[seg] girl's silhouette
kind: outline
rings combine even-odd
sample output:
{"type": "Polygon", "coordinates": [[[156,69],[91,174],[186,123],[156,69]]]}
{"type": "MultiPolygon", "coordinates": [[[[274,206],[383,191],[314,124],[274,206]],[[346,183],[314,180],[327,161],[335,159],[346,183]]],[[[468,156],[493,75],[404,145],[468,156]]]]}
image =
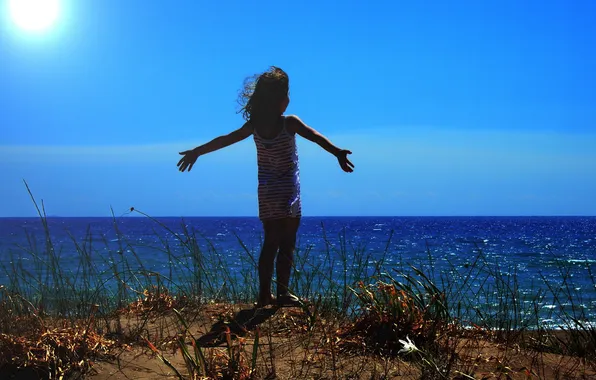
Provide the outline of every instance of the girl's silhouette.
{"type": "Polygon", "coordinates": [[[180,171],[191,170],[198,157],[233,144],[252,135],[256,144],[258,168],[258,190],[259,216],[264,228],[264,241],[259,260],[259,276],[260,288],[257,303],[258,308],[275,303],[281,306],[286,305],[298,305],[301,301],[288,290],[297,233],[301,216],[299,169],[295,135],[297,134],[317,144],[336,157],[341,168],[346,172],[352,172],[354,166],[346,156],[352,152],[337,147],[322,135],[302,122],[297,116],[283,116],[289,102],[289,77],[282,69],[272,66],[269,70],[246,81],[240,99],[242,107],[240,111],[246,121],[242,127],[226,135],[220,136],[201,146],[179,153],[183,156],[177,164],[180,171]],[[271,295],[271,283],[276,255],[277,299],[271,295]]]}

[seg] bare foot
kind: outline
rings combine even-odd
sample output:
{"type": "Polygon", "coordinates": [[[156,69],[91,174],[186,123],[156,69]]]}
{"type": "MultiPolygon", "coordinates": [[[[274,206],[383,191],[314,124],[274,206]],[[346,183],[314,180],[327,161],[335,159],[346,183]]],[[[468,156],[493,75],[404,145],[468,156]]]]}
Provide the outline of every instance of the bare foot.
{"type": "Polygon", "coordinates": [[[277,301],[275,297],[271,294],[267,297],[260,297],[258,301],[254,305],[258,308],[266,307],[264,306],[275,304],[277,301]]]}
{"type": "Polygon", "coordinates": [[[300,306],[303,304],[302,303],[299,298],[294,295],[290,293],[286,293],[284,294],[278,295],[277,302],[278,306],[300,306]]]}

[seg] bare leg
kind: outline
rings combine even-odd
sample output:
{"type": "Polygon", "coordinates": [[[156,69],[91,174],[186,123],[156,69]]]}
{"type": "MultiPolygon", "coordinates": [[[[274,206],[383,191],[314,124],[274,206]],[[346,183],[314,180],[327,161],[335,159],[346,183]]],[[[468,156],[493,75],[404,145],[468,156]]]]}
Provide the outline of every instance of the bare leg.
{"type": "Polygon", "coordinates": [[[293,264],[293,258],[295,247],[297,231],[300,223],[300,218],[286,218],[283,222],[283,227],[281,235],[280,246],[276,264],[277,282],[277,292],[278,296],[287,294],[291,272],[293,264]]]}
{"type": "Polygon", "coordinates": [[[260,254],[258,270],[259,274],[259,295],[257,303],[258,306],[264,306],[272,303],[271,285],[275,258],[278,250],[281,238],[281,220],[274,220],[270,221],[263,221],[264,233],[265,234],[263,246],[260,254]]]}

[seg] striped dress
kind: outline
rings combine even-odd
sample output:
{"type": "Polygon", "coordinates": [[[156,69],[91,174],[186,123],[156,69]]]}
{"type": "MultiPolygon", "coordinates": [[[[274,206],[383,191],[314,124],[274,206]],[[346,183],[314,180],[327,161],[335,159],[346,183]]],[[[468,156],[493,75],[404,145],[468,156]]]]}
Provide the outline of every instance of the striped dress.
{"type": "Polygon", "coordinates": [[[267,139],[259,136],[255,127],[253,135],[257,151],[259,219],[264,220],[269,220],[301,216],[300,186],[298,158],[295,135],[286,131],[285,116],[282,130],[275,138],[267,139]]]}

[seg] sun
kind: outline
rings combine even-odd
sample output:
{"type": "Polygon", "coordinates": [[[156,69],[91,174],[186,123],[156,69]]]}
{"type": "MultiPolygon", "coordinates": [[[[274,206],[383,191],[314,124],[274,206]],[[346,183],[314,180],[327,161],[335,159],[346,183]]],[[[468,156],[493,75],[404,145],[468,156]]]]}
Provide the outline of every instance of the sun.
{"type": "Polygon", "coordinates": [[[55,24],[60,14],[60,0],[8,0],[9,11],[12,19],[15,24],[22,29],[29,31],[43,31],[48,29],[55,24]]]}

